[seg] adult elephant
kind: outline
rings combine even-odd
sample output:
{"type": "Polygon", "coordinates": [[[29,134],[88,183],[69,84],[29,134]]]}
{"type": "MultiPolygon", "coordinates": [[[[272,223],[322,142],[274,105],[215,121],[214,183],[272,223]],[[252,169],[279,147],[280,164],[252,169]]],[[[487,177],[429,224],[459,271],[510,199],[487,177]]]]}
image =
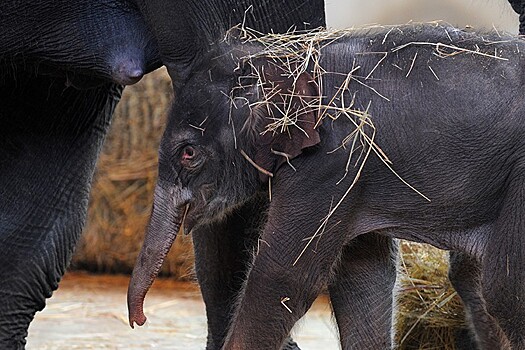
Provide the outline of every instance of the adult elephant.
{"type": "Polygon", "coordinates": [[[112,114],[122,92],[122,85],[135,83],[146,73],[161,66],[155,42],[134,2],[121,0],[39,0],[35,1],[0,1],[0,349],[19,349],[24,347],[28,327],[36,312],[45,306],[45,301],[56,288],[70,260],[85,221],[89,189],[97,157],[109,126],[112,114]]]}
{"type": "Polygon", "coordinates": [[[113,112],[122,92],[122,85],[135,83],[146,73],[160,66],[160,61],[154,38],[148,30],[135,2],[122,0],[39,0],[35,1],[0,1],[0,301],[0,349],[19,349],[24,347],[28,327],[35,313],[45,307],[45,301],[56,288],[70,260],[85,221],[90,184],[98,155],[109,126],[113,112]]]}

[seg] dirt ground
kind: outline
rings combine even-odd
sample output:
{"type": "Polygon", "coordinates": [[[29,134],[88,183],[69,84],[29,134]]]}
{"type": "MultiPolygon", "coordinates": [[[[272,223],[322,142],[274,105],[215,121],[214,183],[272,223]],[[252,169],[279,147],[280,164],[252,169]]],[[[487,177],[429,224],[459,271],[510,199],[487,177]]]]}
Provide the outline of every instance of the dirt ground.
{"type": "MultiPolygon", "coordinates": [[[[204,307],[197,285],[190,283],[180,283],[164,279],[158,279],[146,298],[145,311],[148,321],[144,327],[137,327],[133,330],[129,327],[127,319],[126,293],[129,277],[123,276],[93,275],[80,273],[67,273],[61,283],[59,289],[48,302],[45,310],[37,314],[30,327],[27,346],[27,350],[70,349],[177,349],[191,350],[204,349],[206,338],[206,323],[204,307]]],[[[320,298],[292,333],[302,349],[339,349],[335,330],[331,323],[330,307],[326,299],[320,298]]]]}

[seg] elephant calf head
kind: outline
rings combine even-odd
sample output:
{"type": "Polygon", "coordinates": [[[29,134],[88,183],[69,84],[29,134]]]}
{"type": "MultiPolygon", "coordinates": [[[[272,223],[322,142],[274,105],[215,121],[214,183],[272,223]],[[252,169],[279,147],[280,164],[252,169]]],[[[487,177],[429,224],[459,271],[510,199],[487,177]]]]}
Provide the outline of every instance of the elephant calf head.
{"type": "Polygon", "coordinates": [[[316,85],[308,73],[302,73],[294,77],[285,74],[288,70],[265,58],[251,57],[250,51],[258,51],[258,47],[243,47],[237,43],[232,44],[222,43],[205,58],[177,93],[178,97],[171,110],[167,127],[161,142],[159,157],[159,179],[156,187],[153,209],[144,244],[136,263],[128,292],[129,320],[132,327],[134,323],[141,325],[146,321],[142,311],[143,300],[175,238],[180,227],[186,232],[190,232],[196,226],[219,219],[254,196],[259,191],[264,191],[277,169],[302,153],[306,149],[319,143],[320,139],[316,128],[317,118],[316,107],[312,106],[319,93],[316,85]]]}

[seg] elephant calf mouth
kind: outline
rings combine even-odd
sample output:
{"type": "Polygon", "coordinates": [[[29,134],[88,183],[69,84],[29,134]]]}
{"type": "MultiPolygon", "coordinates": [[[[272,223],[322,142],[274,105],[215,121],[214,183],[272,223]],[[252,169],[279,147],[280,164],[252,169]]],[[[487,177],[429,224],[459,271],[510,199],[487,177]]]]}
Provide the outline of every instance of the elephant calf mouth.
{"type": "Polygon", "coordinates": [[[181,223],[182,232],[185,236],[186,235],[190,234],[192,229],[193,229],[195,223],[194,218],[194,216],[190,214],[190,203],[187,203],[184,209],[184,212],[181,223]]]}

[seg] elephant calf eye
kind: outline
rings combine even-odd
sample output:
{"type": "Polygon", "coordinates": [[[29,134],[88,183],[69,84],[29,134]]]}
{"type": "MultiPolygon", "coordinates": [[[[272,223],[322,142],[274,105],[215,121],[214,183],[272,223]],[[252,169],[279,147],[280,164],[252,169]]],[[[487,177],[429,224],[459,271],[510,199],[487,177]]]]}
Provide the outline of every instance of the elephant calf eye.
{"type": "Polygon", "coordinates": [[[183,150],[182,155],[182,159],[183,161],[187,160],[191,160],[195,158],[196,154],[196,150],[192,147],[190,146],[186,146],[183,150]]]}
{"type": "Polygon", "coordinates": [[[180,161],[183,167],[190,169],[194,169],[194,168],[198,167],[198,165],[202,163],[202,158],[201,160],[200,154],[198,150],[191,146],[185,146],[181,152],[180,161]]]}

